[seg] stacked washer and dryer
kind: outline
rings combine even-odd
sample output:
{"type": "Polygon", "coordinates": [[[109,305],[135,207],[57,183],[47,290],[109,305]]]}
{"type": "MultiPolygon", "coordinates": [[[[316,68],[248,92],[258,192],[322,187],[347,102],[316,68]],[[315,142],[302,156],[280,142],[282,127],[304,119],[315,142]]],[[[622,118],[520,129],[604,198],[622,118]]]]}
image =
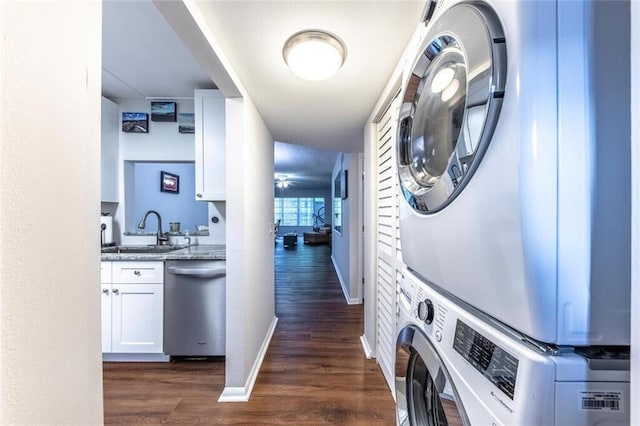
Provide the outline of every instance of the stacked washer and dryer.
{"type": "Polygon", "coordinates": [[[396,390],[399,425],[576,425],[629,424],[630,266],[630,132],[629,1],[478,1],[442,0],[427,4],[425,36],[414,63],[406,70],[398,125],[397,158],[401,187],[400,232],[405,269],[400,287],[396,366],[396,390]]]}

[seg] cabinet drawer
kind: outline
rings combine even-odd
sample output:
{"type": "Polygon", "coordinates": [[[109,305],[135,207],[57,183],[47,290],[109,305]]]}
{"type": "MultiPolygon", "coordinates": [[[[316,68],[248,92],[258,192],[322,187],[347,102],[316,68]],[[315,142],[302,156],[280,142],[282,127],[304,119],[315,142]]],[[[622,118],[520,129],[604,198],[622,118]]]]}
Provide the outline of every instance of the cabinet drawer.
{"type": "Polygon", "coordinates": [[[163,278],[164,262],[113,262],[112,273],[112,279],[113,283],[163,283],[163,278]]]}
{"type": "Polygon", "coordinates": [[[100,282],[103,283],[110,284],[112,279],[112,262],[104,261],[102,261],[100,265],[101,267],[100,272],[101,278],[100,282]]]}

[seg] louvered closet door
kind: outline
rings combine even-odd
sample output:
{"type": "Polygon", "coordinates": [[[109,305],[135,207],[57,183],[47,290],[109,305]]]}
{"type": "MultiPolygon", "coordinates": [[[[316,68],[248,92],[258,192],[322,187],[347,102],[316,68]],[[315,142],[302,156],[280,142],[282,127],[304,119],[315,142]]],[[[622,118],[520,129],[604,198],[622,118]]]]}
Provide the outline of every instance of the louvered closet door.
{"type": "Polygon", "coordinates": [[[396,331],[396,311],[398,272],[401,267],[399,259],[400,255],[398,211],[398,180],[396,166],[396,129],[397,113],[399,106],[399,98],[395,97],[385,114],[377,124],[376,176],[377,192],[377,260],[376,264],[377,274],[377,360],[392,391],[394,390],[394,362],[396,331]]]}

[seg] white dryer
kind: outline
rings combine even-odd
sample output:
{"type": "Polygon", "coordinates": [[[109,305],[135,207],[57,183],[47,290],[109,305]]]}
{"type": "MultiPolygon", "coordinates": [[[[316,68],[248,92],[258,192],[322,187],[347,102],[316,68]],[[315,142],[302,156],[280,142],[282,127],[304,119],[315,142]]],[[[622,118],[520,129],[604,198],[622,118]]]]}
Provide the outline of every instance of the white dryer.
{"type": "Polygon", "coordinates": [[[396,361],[396,382],[397,420],[399,425],[559,425],[629,425],[629,352],[612,352],[597,354],[582,354],[572,351],[550,355],[543,346],[534,346],[521,340],[521,335],[469,311],[426,285],[405,270],[401,284],[396,361]]]}
{"type": "Polygon", "coordinates": [[[441,0],[429,23],[415,62],[406,71],[398,129],[398,167],[403,197],[400,207],[400,231],[404,262],[422,278],[538,341],[563,345],[630,345],[630,140],[629,1],[477,1],[441,0]]]}

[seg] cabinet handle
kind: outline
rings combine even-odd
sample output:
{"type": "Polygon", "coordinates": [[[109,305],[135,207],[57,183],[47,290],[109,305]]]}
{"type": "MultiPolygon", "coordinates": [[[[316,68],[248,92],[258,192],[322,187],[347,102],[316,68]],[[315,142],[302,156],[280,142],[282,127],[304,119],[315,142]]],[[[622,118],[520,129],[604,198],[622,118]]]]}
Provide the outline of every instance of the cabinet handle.
{"type": "Polygon", "coordinates": [[[198,198],[202,198],[202,194],[201,193],[197,193],[196,195],[198,198]]]}
{"type": "Polygon", "coordinates": [[[109,292],[109,289],[103,289],[102,292],[103,294],[107,294],[108,296],[109,292]]]}
{"type": "Polygon", "coordinates": [[[139,270],[135,270],[134,273],[134,275],[139,276],[141,275],[141,272],[139,270]]]}
{"type": "Polygon", "coordinates": [[[119,294],[119,290],[116,288],[117,289],[113,289],[112,292],[115,294],[119,294]]]}

